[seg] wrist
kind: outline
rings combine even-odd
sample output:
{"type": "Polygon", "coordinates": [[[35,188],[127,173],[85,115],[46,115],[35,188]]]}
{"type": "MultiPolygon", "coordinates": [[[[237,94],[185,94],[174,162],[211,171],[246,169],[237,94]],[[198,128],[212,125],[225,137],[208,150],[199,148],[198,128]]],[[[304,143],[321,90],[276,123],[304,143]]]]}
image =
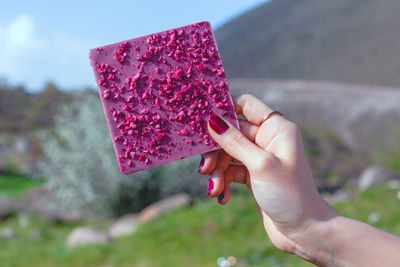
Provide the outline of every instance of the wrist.
{"type": "Polygon", "coordinates": [[[293,251],[291,253],[305,260],[321,266],[328,266],[335,265],[335,258],[336,248],[333,241],[335,236],[340,229],[338,226],[342,220],[346,218],[339,214],[331,207],[327,203],[323,201],[322,210],[317,216],[314,216],[308,220],[306,229],[296,236],[289,237],[293,243],[292,247],[293,251]]]}
{"type": "Polygon", "coordinates": [[[335,212],[324,219],[313,220],[302,234],[293,239],[293,254],[320,266],[393,266],[399,262],[400,240],[399,238],[386,232],[377,229],[367,224],[342,216],[335,212]]]}

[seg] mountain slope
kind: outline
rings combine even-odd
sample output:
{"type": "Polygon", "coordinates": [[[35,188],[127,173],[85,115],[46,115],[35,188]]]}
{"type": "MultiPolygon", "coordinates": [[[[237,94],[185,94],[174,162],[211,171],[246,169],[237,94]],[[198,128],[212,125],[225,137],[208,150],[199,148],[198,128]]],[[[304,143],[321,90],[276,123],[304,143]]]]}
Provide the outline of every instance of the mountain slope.
{"type": "Polygon", "coordinates": [[[389,86],[400,86],[400,30],[400,18],[398,14],[400,10],[400,1],[394,0],[339,0],[331,1],[309,0],[273,0],[229,22],[216,31],[216,37],[228,78],[261,78],[284,79],[328,80],[344,82],[375,84],[389,86]]]}

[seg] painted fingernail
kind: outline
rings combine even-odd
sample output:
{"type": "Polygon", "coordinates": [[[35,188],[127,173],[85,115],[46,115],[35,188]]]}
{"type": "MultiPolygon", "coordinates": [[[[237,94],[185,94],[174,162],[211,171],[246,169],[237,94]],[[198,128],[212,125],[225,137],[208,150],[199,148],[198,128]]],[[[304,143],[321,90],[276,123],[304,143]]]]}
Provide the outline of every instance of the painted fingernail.
{"type": "Polygon", "coordinates": [[[221,204],[222,200],[223,202],[224,197],[224,193],[222,192],[218,195],[217,199],[219,204],[221,204]]]}
{"type": "Polygon", "coordinates": [[[212,179],[209,179],[208,184],[208,189],[207,193],[210,197],[211,194],[211,190],[212,191],[214,187],[214,183],[212,179]]]}
{"type": "Polygon", "coordinates": [[[204,166],[205,160],[203,154],[201,154],[201,157],[198,168],[198,172],[200,172],[201,168],[204,166]]]}
{"type": "Polygon", "coordinates": [[[229,126],[224,120],[219,117],[215,115],[210,115],[209,120],[210,127],[218,134],[220,135],[224,133],[229,127],[229,126]]]}

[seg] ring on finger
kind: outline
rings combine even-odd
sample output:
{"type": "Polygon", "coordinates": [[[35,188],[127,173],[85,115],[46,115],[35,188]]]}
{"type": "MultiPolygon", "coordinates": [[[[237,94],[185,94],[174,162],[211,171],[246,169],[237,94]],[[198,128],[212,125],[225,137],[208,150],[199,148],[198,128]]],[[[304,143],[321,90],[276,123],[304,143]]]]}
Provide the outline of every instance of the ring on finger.
{"type": "Polygon", "coordinates": [[[265,121],[266,121],[270,118],[275,115],[279,115],[283,117],[285,116],[280,112],[276,110],[269,113],[269,114],[265,116],[259,124],[260,127],[265,121]]]}

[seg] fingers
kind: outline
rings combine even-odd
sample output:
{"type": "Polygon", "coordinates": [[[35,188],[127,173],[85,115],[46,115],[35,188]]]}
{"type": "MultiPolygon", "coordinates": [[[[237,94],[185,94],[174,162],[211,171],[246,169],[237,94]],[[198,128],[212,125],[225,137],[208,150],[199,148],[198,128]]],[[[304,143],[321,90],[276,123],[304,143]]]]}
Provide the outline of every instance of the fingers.
{"type": "Polygon", "coordinates": [[[233,126],[228,122],[217,116],[211,115],[209,119],[208,128],[210,134],[215,141],[231,156],[237,159],[245,164],[249,169],[256,168],[260,161],[261,161],[267,157],[269,153],[250,141],[245,135],[233,126]]]}
{"type": "Polygon", "coordinates": [[[247,184],[249,181],[249,173],[247,169],[244,165],[235,164],[231,164],[224,173],[225,180],[227,184],[229,184],[233,182],[247,185],[247,184]]]}
{"type": "Polygon", "coordinates": [[[227,204],[230,199],[230,190],[229,185],[233,182],[244,184],[250,184],[249,175],[248,171],[244,165],[240,165],[236,164],[234,165],[230,165],[224,173],[224,183],[223,198],[218,201],[222,205],[227,204]]]}
{"type": "MultiPolygon", "coordinates": [[[[198,168],[198,172],[202,174],[210,174],[215,169],[218,164],[218,157],[219,153],[226,153],[222,150],[221,149],[213,151],[202,154],[200,160],[198,168]]],[[[259,127],[248,122],[249,121],[243,120],[239,120],[239,124],[242,132],[250,141],[254,142],[256,136],[258,132],[259,127]]],[[[232,159],[232,161],[238,163],[242,163],[236,159],[232,159]]]]}
{"type": "Polygon", "coordinates": [[[209,184],[212,183],[213,187],[211,190],[208,190],[208,195],[211,197],[215,197],[217,196],[224,191],[224,172],[229,166],[232,159],[230,155],[223,151],[221,151],[219,155],[218,162],[216,167],[210,174],[211,183],[209,180],[209,184]]]}
{"type": "Polygon", "coordinates": [[[253,124],[248,122],[249,121],[239,119],[239,125],[242,133],[252,142],[254,142],[258,132],[259,128],[259,126],[253,124]]]}
{"type": "Polygon", "coordinates": [[[249,94],[242,95],[233,97],[235,109],[236,113],[242,115],[250,122],[255,125],[260,125],[265,116],[272,112],[272,109],[263,102],[254,96],[249,94]]]}
{"type": "Polygon", "coordinates": [[[219,152],[222,150],[216,150],[214,151],[213,151],[202,154],[200,160],[198,168],[198,172],[202,174],[208,174],[212,172],[215,168],[217,164],[219,152]]]}
{"type": "Polygon", "coordinates": [[[254,96],[247,94],[234,97],[234,101],[236,112],[242,115],[247,119],[249,123],[239,121],[241,129],[245,136],[259,147],[279,158],[291,159],[297,150],[296,141],[295,143],[298,133],[298,127],[293,123],[281,116],[274,115],[260,125],[266,116],[272,112],[272,109],[265,104],[260,100],[254,96]]]}

